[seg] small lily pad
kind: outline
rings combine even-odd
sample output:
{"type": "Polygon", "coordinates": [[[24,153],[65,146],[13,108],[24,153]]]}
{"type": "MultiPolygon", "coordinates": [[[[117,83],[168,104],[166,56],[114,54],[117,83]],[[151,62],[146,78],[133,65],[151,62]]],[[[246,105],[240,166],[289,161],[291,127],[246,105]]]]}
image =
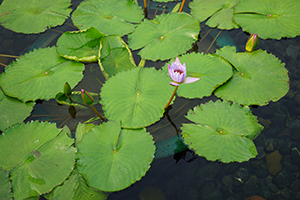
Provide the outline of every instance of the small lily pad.
{"type": "Polygon", "coordinates": [[[0,116],[0,130],[3,131],[9,127],[17,123],[20,123],[29,116],[35,104],[35,102],[30,102],[24,103],[17,99],[7,96],[3,93],[1,89],[0,90],[0,111],[1,109],[0,116]]]}
{"type": "Polygon", "coordinates": [[[125,42],[124,42],[120,36],[108,36],[101,39],[101,45],[102,47],[100,51],[101,56],[99,60],[99,65],[101,69],[101,70],[108,74],[108,78],[118,73],[119,72],[127,70],[136,67],[132,54],[129,48],[125,42]]]}
{"type": "Polygon", "coordinates": [[[159,59],[164,60],[174,57],[184,53],[191,48],[193,43],[196,42],[200,29],[200,25],[198,21],[188,14],[186,13],[169,13],[156,16],[156,18],[152,20],[145,19],[141,24],[139,24],[133,33],[129,35],[129,47],[134,50],[142,48],[140,52],[138,53],[142,58],[152,60],[154,61],[159,59]]]}
{"type": "MultiPolygon", "coordinates": [[[[201,79],[193,83],[185,84],[181,84],[178,88],[177,94],[182,97],[189,98],[202,98],[205,96],[210,96],[215,89],[220,85],[227,81],[232,75],[232,68],[230,64],[226,61],[220,58],[211,55],[195,53],[187,54],[179,57],[181,64],[186,63],[187,76],[200,78],[201,79]]],[[[167,72],[167,63],[164,67],[164,71],[167,72]]],[[[174,62],[172,59],[169,63],[174,62]]]]}
{"type": "Polygon", "coordinates": [[[234,161],[241,162],[247,161],[251,158],[254,158],[257,154],[255,146],[251,139],[253,139],[260,133],[263,128],[258,122],[257,118],[253,115],[247,106],[242,107],[236,103],[232,104],[228,102],[222,102],[218,100],[215,102],[211,101],[207,103],[195,107],[194,110],[190,110],[186,118],[195,123],[196,124],[183,124],[182,131],[182,135],[186,144],[195,151],[198,155],[203,156],[209,160],[213,161],[218,160],[225,163],[234,162],[234,161]]]}
{"type": "Polygon", "coordinates": [[[100,39],[106,35],[102,33],[95,28],[93,27],[89,27],[91,28],[80,31],[65,32],[58,40],[57,43],[57,53],[63,57],[69,59],[77,61],[86,62],[98,61],[97,60],[99,56],[100,44],[100,39]]]}
{"type": "Polygon", "coordinates": [[[66,60],[58,55],[55,47],[49,47],[51,48],[40,49],[27,53],[5,68],[5,72],[0,75],[0,85],[6,95],[17,98],[24,102],[29,101],[34,101],[38,99],[44,99],[48,100],[56,95],[67,81],[72,89],[83,77],[82,73],[85,67],[84,64],[78,62],[66,60]]]}
{"type": "Polygon", "coordinates": [[[145,129],[138,129],[134,130],[130,129],[121,129],[120,122],[111,121],[95,126],[91,131],[84,135],[82,139],[78,144],[78,171],[84,178],[87,181],[88,185],[101,191],[107,191],[109,192],[121,190],[127,187],[142,178],[150,167],[150,163],[153,161],[155,149],[153,138],[145,129]]]}
{"type": "Polygon", "coordinates": [[[225,59],[233,65],[235,69],[232,78],[230,79],[224,84],[215,90],[215,95],[225,100],[235,102],[244,105],[266,105],[270,101],[276,102],[288,92],[289,88],[289,82],[288,71],[284,68],[285,64],[283,63],[273,55],[261,50],[250,52],[242,52],[236,53],[235,48],[228,46],[216,51],[216,55],[220,56],[225,59]]]}
{"type": "Polygon", "coordinates": [[[135,26],[133,23],[139,23],[143,18],[143,12],[141,8],[135,3],[131,0],[111,0],[107,1],[99,0],[85,0],[79,5],[72,15],[72,19],[74,24],[80,29],[85,29],[93,26],[103,33],[107,35],[118,35],[122,36],[129,33],[133,31],[135,26]]]}
{"type": "Polygon", "coordinates": [[[33,33],[37,33],[44,32],[48,28],[54,27],[60,25],[62,25],[72,10],[70,7],[70,0],[51,0],[53,1],[45,0],[31,0],[30,2],[22,0],[4,0],[0,7],[0,24],[6,28],[14,31],[28,34],[33,33]]]}
{"type": "Polygon", "coordinates": [[[227,29],[227,30],[240,27],[233,21],[234,6],[241,0],[212,0],[208,1],[204,0],[194,0],[194,1],[189,4],[189,5],[191,9],[191,15],[197,19],[201,22],[207,20],[205,19],[209,18],[205,24],[211,27],[216,27],[220,29],[227,29]]]}
{"type": "Polygon", "coordinates": [[[174,88],[169,83],[169,78],[164,72],[155,70],[154,68],[144,68],[136,67],[136,68],[121,72],[106,81],[101,90],[100,96],[101,100],[100,102],[103,106],[104,113],[107,119],[111,120],[120,121],[122,122],[122,127],[131,128],[138,128],[145,127],[158,121],[163,115],[165,107],[173,92],[174,88]]]}
{"type": "Polygon", "coordinates": [[[76,168],[69,177],[62,185],[56,187],[52,192],[43,196],[47,198],[47,199],[56,200],[68,199],[77,200],[89,200],[93,199],[98,200],[103,200],[107,199],[108,195],[108,193],[101,192],[91,188],[88,186],[83,178],[78,172],[76,168]]]}
{"type": "Polygon", "coordinates": [[[25,124],[24,123],[16,125],[4,131],[0,138],[0,151],[2,152],[0,155],[0,167],[10,172],[10,176],[12,183],[13,199],[24,199],[28,197],[37,196],[51,191],[53,187],[62,183],[69,175],[73,169],[75,162],[75,155],[76,149],[71,146],[74,141],[66,135],[71,131],[66,127],[63,129],[57,129],[55,124],[51,124],[46,122],[42,123],[36,121],[25,124]]]}
{"type": "Polygon", "coordinates": [[[300,0],[287,0],[283,2],[282,0],[253,0],[249,1],[247,0],[241,0],[235,8],[234,20],[242,27],[243,31],[246,31],[250,33],[257,33],[259,37],[265,39],[270,38],[279,39],[282,37],[295,37],[300,34],[300,14],[299,10],[300,6],[300,0]]]}

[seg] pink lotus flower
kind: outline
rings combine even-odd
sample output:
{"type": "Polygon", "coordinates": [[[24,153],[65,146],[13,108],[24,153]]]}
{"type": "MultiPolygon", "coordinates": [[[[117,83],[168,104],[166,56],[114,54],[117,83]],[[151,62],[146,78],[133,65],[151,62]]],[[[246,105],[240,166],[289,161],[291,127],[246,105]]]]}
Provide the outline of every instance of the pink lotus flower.
{"type": "Polygon", "coordinates": [[[201,78],[190,77],[186,77],[186,67],[185,62],[182,66],[178,57],[177,56],[175,62],[172,62],[170,67],[169,63],[168,66],[168,71],[170,76],[173,81],[170,82],[170,84],[174,86],[178,86],[181,84],[185,84],[194,82],[200,79],[201,78]]]}

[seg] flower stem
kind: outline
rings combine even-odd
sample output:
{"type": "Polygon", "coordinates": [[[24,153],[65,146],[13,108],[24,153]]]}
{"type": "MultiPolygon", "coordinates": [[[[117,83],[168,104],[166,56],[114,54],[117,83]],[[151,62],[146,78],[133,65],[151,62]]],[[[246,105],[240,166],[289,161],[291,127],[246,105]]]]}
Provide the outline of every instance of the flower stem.
{"type": "Polygon", "coordinates": [[[144,0],[144,6],[145,18],[148,18],[148,11],[147,4],[147,0],[144,0]]]}
{"type": "Polygon", "coordinates": [[[182,0],[181,6],[178,12],[181,12],[183,9],[185,2],[185,0],[182,0]]]}
{"type": "Polygon", "coordinates": [[[92,109],[101,120],[103,121],[106,119],[101,115],[100,114],[95,108],[93,105],[90,105],[90,106],[92,109]]]}
{"type": "Polygon", "coordinates": [[[179,86],[175,86],[174,92],[173,93],[169,101],[165,107],[165,109],[167,109],[174,97],[177,91],[178,87],[179,86]]]}

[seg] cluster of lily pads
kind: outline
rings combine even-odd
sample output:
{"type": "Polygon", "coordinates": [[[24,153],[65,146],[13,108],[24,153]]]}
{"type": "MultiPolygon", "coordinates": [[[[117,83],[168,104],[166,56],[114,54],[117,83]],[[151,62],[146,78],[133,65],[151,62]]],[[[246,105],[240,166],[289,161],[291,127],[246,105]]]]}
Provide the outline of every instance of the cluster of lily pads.
{"type": "MultiPolygon", "coordinates": [[[[91,196],[97,199],[106,199],[108,194],[98,191],[111,192],[121,190],[141,179],[149,169],[155,153],[155,147],[152,136],[145,128],[161,119],[169,103],[177,103],[173,98],[175,86],[178,97],[190,99],[207,97],[213,94],[222,99],[197,106],[188,112],[186,118],[192,122],[181,125],[183,142],[197,154],[213,161],[218,160],[222,162],[243,162],[255,157],[258,153],[252,140],[256,138],[263,128],[250,110],[249,105],[266,105],[271,101],[277,101],[289,91],[289,79],[284,64],[273,55],[262,50],[237,53],[235,47],[226,46],[218,50],[213,54],[193,53],[186,53],[198,39],[201,21],[207,20],[207,26],[229,29],[241,27],[249,33],[256,33],[263,39],[269,38],[294,37],[299,35],[300,18],[298,10],[300,3],[296,0],[289,0],[282,3],[266,0],[266,6],[256,6],[262,4],[262,0],[220,0],[213,1],[195,0],[190,3],[191,13],[178,12],[178,5],[171,13],[158,15],[153,19],[144,19],[143,10],[137,3],[131,0],[84,0],[70,16],[74,24],[79,30],[63,33],[58,40],[55,47],[37,49],[22,56],[8,66],[0,77],[0,130],[4,132],[0,137],[0,183],[2,199],[27,199],[38,199],[40,194],[50,193],[44,196],[49,199],[62,199],[66,196],[76,199],[86,199],[91,196]],[[87,90],[60,92],[66,83],[73,89],[83,77],[86,62],[97,62],[106,79],[100,93],[88,93],[93,101],[90,105],[100,103],[103,109],[105,123],[98,125],[87,123],[78,123],[74,139],[70,135],[69,127],[58,129],[54,123],[33,121],[26,123],[20,123],[29,115],[38,99],[48,100],[54,98],[60,103],[82,108],[85,101],[81,99],[81,94],[87,90]],[[168,74],[168,66],[173,62],[186,65],[186,76],[201,79],[188,84],[181,84],[184,80],[171,78],[168,74]],[[166,60],[171,59],[161,70],[143,67],[146,60],[166,60]],[[131,50],[138,50],[142,61],[136,66],[131,50]],[[121,38],[128,34],[128,44],[121,38]]],[[[62,0],[55,2],[42,0],[29,3],[21,0],[4,0],[0,7],[0,23],[5,27],[14,31],[28,34],[43,32],[48,28],[61,25],[70,14],[70,0],[62,0]]]]}

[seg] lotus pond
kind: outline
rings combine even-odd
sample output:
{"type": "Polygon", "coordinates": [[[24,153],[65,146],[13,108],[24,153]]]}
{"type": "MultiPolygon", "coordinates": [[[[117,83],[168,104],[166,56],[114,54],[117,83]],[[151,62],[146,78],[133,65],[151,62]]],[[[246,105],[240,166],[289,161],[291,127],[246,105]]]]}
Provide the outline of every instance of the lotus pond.
{"type": "Polygon", "coordinates": [[[0,85],[0,199],[131,199],[190,199],[212,200],[231,199],[300,199],[300,118],[300,70],[299,50],[300,46],[300,2],[296,0],[222,0],[166,1],[98,0],[72,1],[68,0],[50,1],[43,0],[27,2],[19,0],[3,0],[0,6],[0,62],[1,66],[0,85]]]}

